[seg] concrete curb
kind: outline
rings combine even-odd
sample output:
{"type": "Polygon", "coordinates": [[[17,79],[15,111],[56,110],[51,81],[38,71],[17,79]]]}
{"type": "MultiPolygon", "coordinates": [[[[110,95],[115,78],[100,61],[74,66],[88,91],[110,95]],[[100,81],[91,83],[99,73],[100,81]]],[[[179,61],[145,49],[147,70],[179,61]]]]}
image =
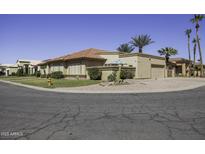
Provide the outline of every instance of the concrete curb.
{"type": "Polygon", "coordinates": [[[102,93],[103,94],[113,93],[113,94],[117,93],[122,94],[127,94],[144,93],[150,93],[173,92],[188,90],[198,88],[204,86],[205,86],[205,83],[203,83],[200,85],[193,85],[188,87],[184,87],[176,89],[162,89],[148,90],[144,90],[132,91],[134,90],[128,91],[101,91],[83,90],[67,89],[51,89],[39,87],[28,85],[23,84],[19,83],[12,82],[10,81],[0,80],[0,82],[2,82],[14,85],[19,86],[36,90],[43,91],[53,92],[62,93],[75,93],[90,94],[94,93],[98,94],[102,93]]]}

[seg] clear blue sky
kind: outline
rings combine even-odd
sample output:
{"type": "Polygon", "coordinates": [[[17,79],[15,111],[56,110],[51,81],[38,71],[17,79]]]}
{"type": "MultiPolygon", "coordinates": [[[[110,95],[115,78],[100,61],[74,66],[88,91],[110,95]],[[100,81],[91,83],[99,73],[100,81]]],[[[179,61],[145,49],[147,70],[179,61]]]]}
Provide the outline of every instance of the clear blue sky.
{"type": "MultiPolygon", "coordinates": [[[[188,57],[187,50],[187,39],[184,33],[185,29],[190,28],[194,29],[194,25],[188,21],[194,15],[0,15],[0,63],[15,63],[17,59],[31,59],[42,60],[66,54],[70,52],[77,51],[91,47],[108,50],[114,50],[122,43],[129,42],[131,37],[140,34],[149,34],[155,43],[144,48],[145,53],[158,55],[157,50],[163,47],[169,46],[175,48],[179,51],[179,55],[176,57],[188,57]]],[[[201,43],[204,60],[205,60],[205,21],[202,21],[200,31],[201,43]]],[[[192,37],[196,34],[193,30],[192,37]]]]}

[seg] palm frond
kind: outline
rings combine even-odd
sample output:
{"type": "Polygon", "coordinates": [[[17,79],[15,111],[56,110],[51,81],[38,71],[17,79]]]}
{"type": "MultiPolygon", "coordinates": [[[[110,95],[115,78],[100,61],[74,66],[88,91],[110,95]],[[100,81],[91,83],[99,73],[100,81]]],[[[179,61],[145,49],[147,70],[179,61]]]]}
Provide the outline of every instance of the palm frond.
{"type": "Polygon", "coordinates": [[[130,42],[133,46],[140,48],[138,49],[142,49],[143,47],[148,45],[154,43],[154,40],[153,42],[150,36],[151,35],[146,35],[148,34],[144,35],[138,35],[134,37],[130,38],[133,40],[130,42]]]}
{"type": "Polygon", "coordinates": [[[121,44],[117,49],[119,52],[123,52],[130,53],[134,50],[134,47],[133,47],[127,43],[123,43],[125,44],[121,44]]]}
{"type": "Polygon", "coordinates": [[[192,29],[187,29],[186,28],[185,33],[189,38],[192,31],[192,29]]]}
{"type": "Polygon", "coordinates": [[[193,37],[192,43],[196,44],[195,43],[197,42],[195,37],[194,39],[193,37]]]}
{"type": "Polygon", "coordinates": [[[163,48],[159,50],[158,51],[159,54],[162,55],[166,55],[164,56],[168,55],[169,55],[169,56],[178,54],[178,51],[175,49],[171,47],[166,47],[164,48],[163,48]]]}
{"type": "Polygon", "coordinates": [[[199,15],[195,14],[193,18],[192,18],[189,20],[193,23],[198,23],[198,22],[203,20],[204,17],[205,19],[205,16],[203,15],[197,14],[199,15]]]}

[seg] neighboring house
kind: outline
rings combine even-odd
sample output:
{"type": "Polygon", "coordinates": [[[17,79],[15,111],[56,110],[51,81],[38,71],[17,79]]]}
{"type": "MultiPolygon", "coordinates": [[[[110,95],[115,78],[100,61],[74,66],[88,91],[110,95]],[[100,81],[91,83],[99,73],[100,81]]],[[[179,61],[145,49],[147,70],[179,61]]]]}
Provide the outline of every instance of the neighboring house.
{"type": "Polygon", "coordinates": [[[134,71],[135,77],[140,79],[151,78],[162,78],[166,77],[165,60],[163,57],[140,53],[122,53],[91,48],[77,52],[45,61],[39,64],[41,73],[45,74],[49,74],[56,71],[62,71],[65,76],[70,77],[78,77],[85,78],[89,79],[88,73],[88,69],[93,68],[97,68],[102,70],[102,79],[107,81],[107,76],[113,72],[119,69],[119,65],[123,69],[130,69],[134,71]]]}
{"type": "Polygon", "coordinates": [[[0,64],[0,76],[2,76],[6,74],[6,68],[5,64],[0,64]]]}
{"type": "MultiPolygon", "coordinates": [[[[198,61],[195,65],[195,72],[194,72],[196,77],[197,75],[199,77],[201,72],[200,69],[201,71],[200,63],[198,61]]],[[[205,71],[205,65],[203,65],[204,73],[205,71]]]]}
{"type": "Polygon", "coordinates": [[[38,69],[38,64],[42,62],[39,60],[31,60],[19,59],[16,61],[16,65],[18,66],[18,69],[23,69],[23,73],[28,75],[32,75],[35,74],[38,69]]]}
{"type": "Polygon", "coordinates": [[[167,77],[176,77],[177,76],[176,73],[176,62],[172,62],[170,61],[166,64],[167,66],[166,67],[167,73],[167,77]]]}
{"type": "Polygon", "coordinates": [[[39,71],[38,64],[42,61],[32,60],[26,60],[18,59],[16,62],[16,64],[1,64],[0,67],[0,75],[4,75],[9,76],[13,74],[16,74],[19,69],[22,69],[23,70],[23,74],[27,75],[31,75],[35,74],[38,69],[39,71]]]}
{"type": "Polygon", "coordinates": [[[0,74],[3,75],[7,76],[12,75],[12,74],[17,72],[18,68],[18,66],[14,64],[1,64],[0,67],[0,74]]]}
{"type": "MultiPolygon", "coordinates": [[[[188,77],[190,76],[189,71],[189,60],[184,58],[170,58],[169,62],[167,68],[168,66],[168,77],[188,77]]],[[[194,76],[195,73],[195,77],[196,76],[200,76],[200,64],[198,63],[195,64],[195,72],[193,70],[193,61],[191,61],[191,76],[194,76]]],[[[205,70],[205,66],[204,64],[204,68],[205,70]]]]}
{"type": "Polygon", "coordinates": [[[189,60],[184,58],[170,58],[170,64],[172,63],[173,68],[175,71],[175,76],[181,76],[185,77],[189,76],[189,60]]]}

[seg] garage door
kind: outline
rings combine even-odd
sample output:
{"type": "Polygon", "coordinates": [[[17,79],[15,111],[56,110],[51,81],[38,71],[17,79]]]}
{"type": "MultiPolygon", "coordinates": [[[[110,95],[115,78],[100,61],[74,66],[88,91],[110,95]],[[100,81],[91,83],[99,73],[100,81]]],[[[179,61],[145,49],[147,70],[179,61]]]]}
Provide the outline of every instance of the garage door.
{"type": "Polygon", "coordinates": [[[160,78],[164,78],[164,72],[165,74],[164,70],[164,66],[162,65],[152,65],[151,68],[151,78],[155,79],[160,78]]]}

